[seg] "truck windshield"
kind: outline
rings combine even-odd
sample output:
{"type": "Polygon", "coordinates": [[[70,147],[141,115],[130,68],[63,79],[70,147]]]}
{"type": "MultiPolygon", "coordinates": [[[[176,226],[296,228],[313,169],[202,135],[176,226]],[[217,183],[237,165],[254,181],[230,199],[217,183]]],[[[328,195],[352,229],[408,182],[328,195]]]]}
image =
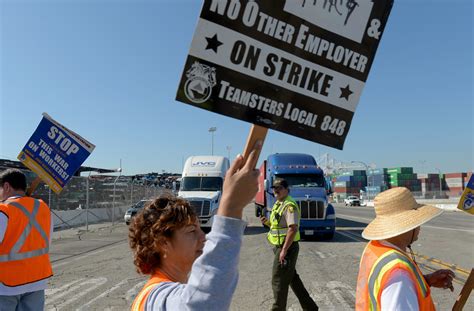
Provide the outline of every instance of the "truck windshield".
{"type": "Polygon", "coordinates": [[[282,175],[277,175],[274,177],[279,178],[284,178],[288,183],[290,187],[324,187],[324,179],[323,175],[313,174],[280,174],[282,175]]]}
{"type": "Polygon", "coordinates": [[[181,186],[181,191],[221,191],[223,182],[221,177],[186,177],[182,179],[181,186]]]}

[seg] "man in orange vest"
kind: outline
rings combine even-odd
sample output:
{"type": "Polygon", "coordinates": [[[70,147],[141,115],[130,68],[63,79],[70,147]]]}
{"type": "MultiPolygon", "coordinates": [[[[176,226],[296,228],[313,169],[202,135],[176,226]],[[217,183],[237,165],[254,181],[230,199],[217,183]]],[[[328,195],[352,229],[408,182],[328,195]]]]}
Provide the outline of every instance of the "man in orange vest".
{"type": "Polygon", "coordinates": [[[428,311],[435,310],[434,304],[431,297],[430,286],[435,287],[454,290],[452,283],[455,276],[451,270],[439,270],[424,276],[414,260],[407,255],[407,248],[411,251],[411,244],[417,240],[420,230],[420,226],[442,213],[442,210],[432,206],[418,204],[408,189],[401,187],[388,190],[377,195],[374,201],[376,217],[364,230],[362,235],[365,239],[370,240],[363,253],[360,264],[356,295],[356,311],[374,310],[407,311],[415,310],[428,311]]]}
{"type": "Polygon", "coordinates": [[[48,253],[53,226],[50,209],[43,201],[25,196],[26,188],[26,177],[20,170],[8,169],[0,174],[0,302],[0,311],[44,310],[44,291],[47,286],[48,278],[53,275],[48,253]]]}

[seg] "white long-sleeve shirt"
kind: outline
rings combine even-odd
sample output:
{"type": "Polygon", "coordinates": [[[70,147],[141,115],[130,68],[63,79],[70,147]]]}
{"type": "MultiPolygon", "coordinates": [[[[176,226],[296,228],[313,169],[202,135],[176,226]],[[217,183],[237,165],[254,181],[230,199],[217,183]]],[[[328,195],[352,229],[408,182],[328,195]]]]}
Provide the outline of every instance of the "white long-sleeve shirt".
{"type": "MultiPolygon", "coordinates": [[[[48,279],[44,279],[39,281],[23,285],[12,287],[4,285],[0,279],[0,295],[8,296],[12,296],[46,289],[47,287],[48,279]]],[[[4,238],[5,233],[8,225],[8,217],[4,214],[0,212],[0,243],[2,243],[4,238]]],[[[50,248],[51,244],[54,227],[53,220],[53,215],[51,211],[51,222],[49,240],[50,248]]],[[[11,197],[6,200],[17,198],[18,197],[11,197]]]]}

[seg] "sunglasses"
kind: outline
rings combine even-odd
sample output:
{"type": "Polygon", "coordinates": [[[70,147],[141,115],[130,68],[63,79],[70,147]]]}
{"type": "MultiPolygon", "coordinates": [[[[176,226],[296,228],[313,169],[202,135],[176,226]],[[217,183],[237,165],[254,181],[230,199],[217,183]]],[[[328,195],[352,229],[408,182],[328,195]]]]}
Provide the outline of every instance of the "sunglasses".
{"type": "Polygon", "coordinates": [[[282,186],[275,186],[271,188],[273,188],[273,191],[279,191],[285,188],[282,186]]]}

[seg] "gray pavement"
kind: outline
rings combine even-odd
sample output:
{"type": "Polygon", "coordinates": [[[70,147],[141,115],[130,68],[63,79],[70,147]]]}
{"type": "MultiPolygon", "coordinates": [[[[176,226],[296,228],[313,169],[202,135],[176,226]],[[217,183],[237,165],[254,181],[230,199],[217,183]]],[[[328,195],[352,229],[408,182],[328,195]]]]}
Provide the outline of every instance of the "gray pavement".
{"type": "MultiPolygon", "coordinates": [[[[87,233],[79,232],[80,240],[77,229],[67,230],[55,234],[51,256],[55,274],[46,293],[47,310],[128,310],[135,295],[140,290],[147,278],[136,273],[127,241],[127,227],[122,223],[112,228],[108,223],[91,228],[92,232],[87,233]]],[[[354,310],[355,292],[358,265],[365,243],[360,237],[360,233],[374,213],[368,208],[337,208],[338,218],[338,231],[333,240],[329,241],[319,240],[301,242],[297,270],[310,293],[320,306],[320,310],[354,310]]],[[[230,310],[269,310],[272,302],[272,296],[270,280],[273,254],[265,239],[265,231],[254,216],[253,206],[249,205],[245,211],[245,217],[250,224],[245,233],[240,262],[240,277],[238,286],[230,310]]],[[[474,233],[469,222],[445,212],[443,220],[427,224],[432,227],[423,228],[420,241],[415,249],[421,256],[443,258],[442,263],[455,264],[466,269],[472,267],[474,233]],[[457,231],[451,229],[467,230],[457,231]]],[[[461,288],[462,280],[455,284],[455,293],[434,289],[433,294],[438,310],[450,310],[461,288]]],[[[443,268],[441,264],[419,258],[423,269],[426,273],[431,268],[443,268]]],[[[291,289],[288,301],[288,310],[301,310],[291,289]]],[[[471,296],[466,310],[474,309],[474,300],[471,296]]]]}

